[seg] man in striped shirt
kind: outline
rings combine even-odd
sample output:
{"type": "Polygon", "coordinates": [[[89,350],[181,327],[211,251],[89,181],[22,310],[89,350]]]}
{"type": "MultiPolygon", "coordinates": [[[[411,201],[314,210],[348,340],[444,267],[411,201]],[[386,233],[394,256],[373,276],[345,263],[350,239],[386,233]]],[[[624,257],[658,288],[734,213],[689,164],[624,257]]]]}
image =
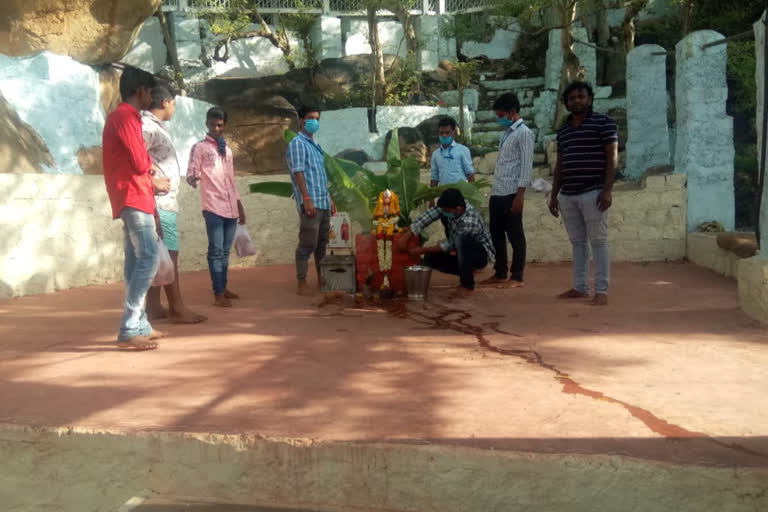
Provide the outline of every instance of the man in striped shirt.
{"type": "Polygon", "coordinates": [[[505,129],[500,142],[489,206],[490,220],[490,231],[496,253],[495,274],[481,283],[513,287],[523,287],[526,246],[522,217],[525,191],[531,182],[535,138],[520,116],[520,102],[514,93],[506,93],[499,97],[494,104],[498,123],[505,129]],[[511,268],[507,257],[507,238],[511,244],[513,253],[511,268]],[[507,282],[508,270],[510,275],[507,282]]]}
{"type": "Polygon", "coordinates": [[[294,194],[300,219],[299,240],[295,255],[298,286],[297,294],[309,296],[312,292],[306,281],[309,257],[313,254],[319,284],[320,286],[320,263],[325,255],[330,233],[330,218],[337,211],[328,190],[328,181],[324,165],[324,154],[322,148],[314,141],[313,136],[319,129],[320,109],[313,106],[302,106],[297,110],[300,132],[288,145],[287,154],[294,194]]]}
{"type": "Polygon", "coordinates": [[[609,117],[592,111],[593,91],[590,85],[584,82],[572,82],[563,92],[562,99],[570,115],[557,134],[558,149],[553,188],[549,209],[556,218],[561,212],[572,245],[574,265],[574,287],[558,296],[563,299],[588,297],[589,250],[586,243],[591,244],[595,267],[595,276],[593,305],[606,305],[610,270],[610,258],[607,240],[607,211],[612,203],[612,189],[616,174],[618,143],[616,123],[609,117]]]}

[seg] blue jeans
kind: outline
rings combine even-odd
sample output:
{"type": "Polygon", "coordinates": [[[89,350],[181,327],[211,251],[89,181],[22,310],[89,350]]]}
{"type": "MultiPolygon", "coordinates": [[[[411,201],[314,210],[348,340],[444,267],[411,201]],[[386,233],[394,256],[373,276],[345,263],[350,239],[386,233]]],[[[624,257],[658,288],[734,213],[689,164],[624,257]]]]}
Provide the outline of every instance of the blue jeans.
{"type": "Polygon", "coordinates": [[[227,277],[229,257],[237,226],[237,219],[226,218],[207,211],[203,211],[209,243],[207,257],[209,270],[211,277],[213,290],[215,295],[222,295],[225,291],[227,287],[227,277]]]}
{"type": "Polygon", "coordinates": [[[124,224],[124,247],[125,255],[124,270],[126,286],[124,312],[118,336],[118,341],[126,340],[140,335],[147,336],[151,333],[152,328],[147,318],[144,306],[146,293],[149,289],[158,265],[158,239],[153,215],[126,206],[119,215],[124,224]]]}
{"type": "Polygon", "coordinates": [[[559,194],[558,198],[560,209],[569,238],[572,244],[574,268],[574,289],[580,292],[588,293],[589,253],[587,242],[591,245],[595,268],[595,283],[594,288],[596,293],[606,293],[609,287],[610,269],[610,256],[607,238],[607,212],[599,210],[597,202],[601,189],[577,195],[569,195],[559,194]]]}

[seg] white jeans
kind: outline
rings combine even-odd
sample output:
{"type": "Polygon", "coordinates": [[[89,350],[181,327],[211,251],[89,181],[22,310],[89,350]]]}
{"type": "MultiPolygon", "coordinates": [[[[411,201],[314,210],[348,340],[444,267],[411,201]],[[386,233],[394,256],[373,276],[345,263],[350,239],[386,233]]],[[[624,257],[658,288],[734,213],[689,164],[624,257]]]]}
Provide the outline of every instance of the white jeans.
{"type": "Polygon", "coordinates": [[[591,245],[595,268],[595,283],[594,287],[596,293],[606,293],[609,287],[610,271],[610,257],[607,239],[607,212],[599,210],[597,202],[601,190],[595,190],[579,195],[569,195],[559,194],[558,198],[560,209],[567,232],[572,245],[574,269],[574,289],[580,292],[588,293],[589,253],[587,242],[591,245]]]}

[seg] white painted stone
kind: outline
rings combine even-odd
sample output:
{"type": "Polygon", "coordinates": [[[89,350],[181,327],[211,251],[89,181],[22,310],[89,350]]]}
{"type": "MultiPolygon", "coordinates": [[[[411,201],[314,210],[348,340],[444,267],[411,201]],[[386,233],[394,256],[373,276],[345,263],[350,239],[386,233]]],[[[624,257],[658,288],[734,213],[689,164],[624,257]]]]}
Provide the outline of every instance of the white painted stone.
{"type": "MultiPolygon", "coordinates": [[[[464,105],[474,112],[477,111],[479,104],[479,90],[472,88],[468,88],[464,90],[463,97],[464,105]]],[[[439,96],[446,104],[446,106],[458,106],[459,95],[457,90],[453,90],[451,91],[444,91],[439,94],[439,96]]]]}
{"type": "Polygon", "coordinates": [[[174,37],[177,42],[182,41],[193,41],[200,42],[200,20],[195,16],[187,16],[178,13],[174,13],[173,20],[174,37]]]}
{"type": "Polygon", "coordinates": [[[339,58],[343,56],[341,19],[335,16],[323,16],[319,17],[313,28],[311,36],[313,44],[317,50],[317,58],[321,60],[329,58],[339,58]]]}
{"type": "Polygon", "coordinates": [[[167,51],[164,40],[161,27],[157,18],[153,16],[147,19],[140,30],[137,38],[129,52],[120,61],[156,74],[166,62],[166,57],[167,51]]]}
{"type": "MultiPolygon", "coordinates": [[[[177,54],[181,64],[184,65],[193,65],[197,66],[202,65],[201,59],[202,51],[202,47],[200,41],[176,41],[177,50],[177,54]]],[[[235,41],[230,44],[234,45],[240,41],[235,41]]]]}
{"type": "Polygon", "coordinates": [[[439,27],[439,18],[436,16],[419,16],[416,26],[418,31],[417,36],[422,41],[420,52],[420,67],[421,71],[434,71],[438,66],[440,58],[439,27]]]}
{"type": "Polygon", "coordinates": [[[722,39],[722,35],[709,29],[690,34],[676,45],[676,106],[677,136],[675,154],[675,172],[687,174],[688,180],[688,203],[687,228],[693,232],[700,223],[717,220],[729,231],[734,229],[735,217],[733,175],[734,164],[733,119],[725,113],[728,93],[726,78],[727,45],[721,45],[703,49],[701,45],[722,39]]]}
{"type": "Polygon", "coordinates": [[[368,115],[368,108],[349,108],[339,110],[325,111],[321,113],[320,125],[321,129],[315,134],[315,139],[327,153],[334,155],[344,150],[349,149],[361,150],[372,156],[378,134],[369,132],[368,115]]]}
{"type": "MultiPolygon", "coordinates": [[[[402,57],[407,56],[407,48],[404,39],[404,32],[401,24],[396,21],[383,20],[378,22],[377,26],[381,47],[384,54],[400,55],[402,57]]],[[[367,20],[361,19],[349,19],[349,30],[346,35],[345,51],[345,55],[353,55],[370,54],[371,50],[369,40],[369,33],[367,20]]]]}
{"type": "Polygon", "coordinates": [[[603,99],[610,98],[612,94],[612,86],[600,86],[594,88],[594,99],[603,99]]]}
{"type": "Polygon", "coordinates": [[[537,141],[544,142],[544,137],[554,132],[553,123],[557,105],[558,97],[556,90],[543,90],[538,97],[534,99],[534,118],[535,124],[539,129],[537,141]]]}
{"type": "Polygon", "coordinates": [[[213,105],[203,101],[187,97],[176,96],[176,111],[174,117],[167,125],[168,130],[176,147],[178,159],[183,174],[185,174],[189,161],[189,155],[192,145],[205,137],[206,133],[206,113],[213,105]]]}
{"type": "MultiPolygon", "coordinates": [[[[760,160],[762,151],[763,131],[764,87],[765,74],[764,63],[765,24],[766,12],[753,26],[755,37],[756,61],[756,73],[755,75],[757,87],[756,123],[757,135],[757,150],[758,168],[761,164],[760,160]]],[[[760,236],[761,258],[768,258],[768,191],[768,183],[764,183],[763,187],[761,209],[759,213],[761,230],[760,236]]]]}
{"type": "Polygon", "coordinates": [[[666,63],[666,55],[653,55],[664,52],[663,48],[657,45],[641,45],[630,52],[627,57],[627,88],[628,140],[626,145],[627,163],[624,174],[634,178],[642,176],[648,168],[659,165],[668,165],[670,161],[669,140],[667,116],[666,63]]]}
{"type": "Polygon", "coordinates": [[[247,38],[230,42],[230,55],[226,62],[215,61],[214,68],[217,76],[221,76],[233,78],[250,78],[284,74],[288,71],[289,67],[281,50],[274,46],[268,39],[261,37],[247,38]]]}
{"type": "MultiPolygon", "coordinates": [[[[554,29],[549,32],[548,48],[546,55],[545,80],[545,88],[558,90],[563,66],[563,55],[561,43],[561,29],[554,29]]],[[[589,42],[587,31],[581,27],[573,27],[573,51],[578,58],[581,64],[585,69],[585,81],[594,86],[596,79],[596,50],[592,47],[578,42],[589,42]]]]}
{"type": "Polygon", "coordinates": [[[595,111],[604,113],[616,109],[627,109],[627,101],[625,97],[615,97],[613,98],[607,98],[599,99],[595,98],[593,102],[593,107],[595,111]]]}
{"type": "Polygon", "coordinates": [[[498,91],[517,91],[521,89],[532,89],[544,87],[545,83],[545,77],[533,77],[531,78],[500,80],[488,80],[483,82],[483,86],[487,89],[498,91]]]}
{"type": "Polygon", "coordinates": [[[90,88],[99,83],[98,73],[94,69],[67,56],[45,51],[29,57],[9,57],[0,53],[0,79],[39,79],[55,83],[64,82],[75,84],[82,83],[85,87],[90,88]]]}
{"type": "Polygon", "coordinates": [[[520,24],[516,19],[510,24],[507,29],[497,29],[494,34],[493,39],[487,43],[472,41],[467,41],[462,44],[462,54],[469,58],[474,58],[484,56],[490,59],[507,59],[517,50],[520,33],[520,24]]]}

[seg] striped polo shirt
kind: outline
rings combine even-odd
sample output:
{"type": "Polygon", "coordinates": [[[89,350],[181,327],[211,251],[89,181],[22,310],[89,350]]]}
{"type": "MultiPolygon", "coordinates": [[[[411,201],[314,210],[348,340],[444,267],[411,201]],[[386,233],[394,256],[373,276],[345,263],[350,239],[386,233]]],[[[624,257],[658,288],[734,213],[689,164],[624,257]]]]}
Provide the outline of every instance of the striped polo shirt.
{"type": "Polygon", "coordinates": [[[578,127],[574,127],[570,124],[571,116],[557,132],[558,153],[561,164],[560,173],[561,193],[565,195],[577,195],[603,188],[605,177],[606,158],[605,151],[605,145],[618,142],[618,136],[616,124],[609,116],[597,113],[590,112],[578,127]]]}

